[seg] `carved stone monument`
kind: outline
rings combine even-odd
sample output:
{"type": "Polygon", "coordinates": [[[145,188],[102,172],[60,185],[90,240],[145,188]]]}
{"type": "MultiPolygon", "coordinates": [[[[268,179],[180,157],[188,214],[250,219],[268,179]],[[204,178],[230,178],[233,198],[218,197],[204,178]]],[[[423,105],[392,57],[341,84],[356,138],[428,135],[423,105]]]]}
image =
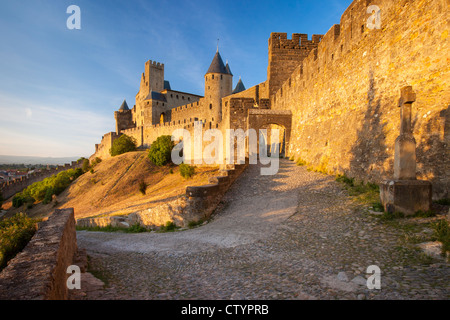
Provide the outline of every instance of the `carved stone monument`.
{"type": "Polygon", "coordinates": [[[401,107],[401,123],[400,134],[395,142],[394,169],[394,179],[382,182],[380,189],[380,195],[385,211],[390,212],[401,212],[407,215],[412,215],[418,211],[428,211],[431,206],[432,186],[430,182],[416,179],[416,143],[412,133],[411,120],[411,115],[412,103],[416,101],[416,96],[410,85],[401,89],[401,97],[399,103],[399,107],[401,107]]]}

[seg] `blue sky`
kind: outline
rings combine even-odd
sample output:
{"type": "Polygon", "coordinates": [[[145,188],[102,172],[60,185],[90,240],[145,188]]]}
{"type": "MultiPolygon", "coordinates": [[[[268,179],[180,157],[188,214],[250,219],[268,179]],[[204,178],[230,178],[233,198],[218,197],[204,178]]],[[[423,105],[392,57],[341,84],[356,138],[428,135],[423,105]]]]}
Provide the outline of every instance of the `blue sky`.
{"type": "Polygon", "coordinates": [[[94,151],[94,144],[99,143],[103,134],[114,130],[114,113],[125,98],[131,108],[135,103],[135,96],[139,88],[140,77],[147,59],[165,63],[165,78],[170,81],[172,89],[203,95],[205,73],[215,53],[218,37],[221,57],[229,62],[234,78],[232,83],[235,87],[240,75],[247,88],[266,80],[268,41],[271,32],[287,32],[289,37],[293,33],[324,34],[338,21],[352,0],[280,1],[155,1],[133,0],[126,1],[74,0],[34,0],[8,1],[2,0],[0,7],[0,154],[11,155],[66,157],[90,156],[94,151]],[[68,6],[74,4],[81,8],[81,30],[69,30],[65,24],[69,16],[66,12],[68,6]]]}

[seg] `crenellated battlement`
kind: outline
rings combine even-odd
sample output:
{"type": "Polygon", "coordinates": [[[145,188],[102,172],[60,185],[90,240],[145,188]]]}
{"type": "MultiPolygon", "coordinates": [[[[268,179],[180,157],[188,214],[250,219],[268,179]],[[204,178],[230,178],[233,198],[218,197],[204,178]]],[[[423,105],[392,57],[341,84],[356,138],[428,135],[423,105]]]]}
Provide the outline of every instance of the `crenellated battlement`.
{"type": "Polygon", "coordinates": [[[145,63],[146,67],[149,66],[150,66],[154,68],[161,69],[159,70],[164,70],[164,64],[156,61],[149,60],[145,63]]]}
{"type": "Polygon", "coordinates": [[[292,39],[288,39],[286,33],[271,33],[269,40],[269,63],[267,73],[267,80],[269,87],[269,96],[273,95],[277,91],[278,91],[283,82],[288,78],[295,69],[311,52],[316,50],[323,36],[321,35],[313,35],[311,40],[308,40],[308,34],[292,33],[292,39]]]}

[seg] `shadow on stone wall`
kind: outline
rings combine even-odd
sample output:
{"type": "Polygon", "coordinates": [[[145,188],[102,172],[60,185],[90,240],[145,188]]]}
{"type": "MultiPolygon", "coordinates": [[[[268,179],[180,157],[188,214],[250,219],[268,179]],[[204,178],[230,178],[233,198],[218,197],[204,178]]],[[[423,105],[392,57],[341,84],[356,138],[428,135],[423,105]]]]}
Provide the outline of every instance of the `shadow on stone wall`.
{"type": "Polygon", "coordinates": [[[372,71],[370,71],[369,78],[369,85],[367,93],[368,103],[361,126],[357,133],[357,143],[351,148],[352,159],[350,162],[350,171],[346,174],[352,177],[366,181],[373,181],[380,182],[385,174],[387,165],[393,169],[393,164],[392,160],[387,164],[385,163],[388,158],[386,139],[384,132],[385,124],[381,122],[383,114],[381,110],[381,106],[382,96],[377,91],[372,71]]]}
{"type": "MultiPolygon", "coordinates": [[[[449,148],[450,136],[450,105],[430,117],[429,117],[425,125],[423,125],[422,132],[420,140],[416,141],[417,171],[417,175],[418,179],[429,180],[433,186],[433,199],[449,198],[449,187],[448,183],[450,176],[450,152],[449,148]]],[[[415,126],[418,121],[417,112],[412,125],[414,130],[415,126]]]]}

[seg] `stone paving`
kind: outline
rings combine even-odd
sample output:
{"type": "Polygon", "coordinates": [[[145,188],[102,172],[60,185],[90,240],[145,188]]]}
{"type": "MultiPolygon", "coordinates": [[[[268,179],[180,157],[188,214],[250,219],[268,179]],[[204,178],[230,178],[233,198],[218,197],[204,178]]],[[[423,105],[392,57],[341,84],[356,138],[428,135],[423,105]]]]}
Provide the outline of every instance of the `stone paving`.
{"type": "Polygon", "coordinates": [[[106,282],[105,290],[89,291],[84,299],[327,299],[449,299],[449,264],[443,260],[428,258],[418,251],[401,245],[402,232],[392,226],[380,223],[379,219],[370,215],[348,195],[346,190],[330,176],[308,171],[283,158],[278,175],[261,177],[258,165],[251,165],[234,184],[209,223],[193,229],[167,233],[144,233],[134,234],[79,231],[77,237],[79,246],[86,248],[92,273],[106,282]],[[381,290],[369,290],[366,285],[366,270],[372,264],[381,268],[381,290]]]}

